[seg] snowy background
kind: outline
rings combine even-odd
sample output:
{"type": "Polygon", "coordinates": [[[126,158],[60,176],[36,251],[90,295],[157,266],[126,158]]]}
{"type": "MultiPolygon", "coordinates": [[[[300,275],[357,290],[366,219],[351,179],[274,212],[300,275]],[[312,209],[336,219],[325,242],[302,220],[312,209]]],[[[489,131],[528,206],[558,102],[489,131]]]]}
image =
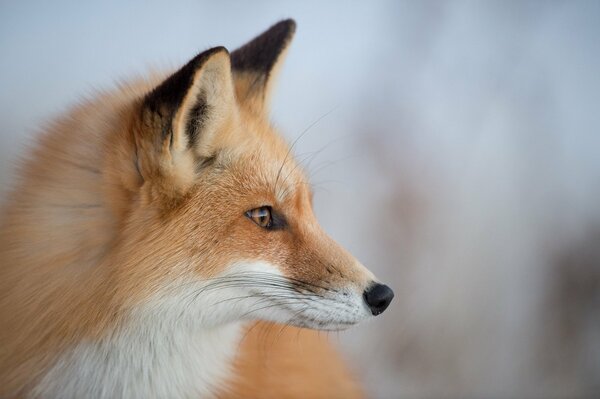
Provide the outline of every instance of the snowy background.
{"type": "Polygon", "coordinates": [[[143,73],[151,67],[176,67],[207,47],[223,45],[232,50],[282,18],[293,17],[299,26],[273,102],[273,120],[291,141],[322,116],[296,146],[297,156],[304,157],[316,188],[316,211],[325,229],[396,290],[396,298],[388,311],[371,323],[339,335],[339,344],[372,398],[561,398],[592,397],[600,393],[600,2],[557,1],[533,2],[392,1],[154,2],[1,1],[0,6],[0,185],[3,195],[13,180],[13,164],[43,123],[95,89],[109,87],[117,80],[143,73]]]}

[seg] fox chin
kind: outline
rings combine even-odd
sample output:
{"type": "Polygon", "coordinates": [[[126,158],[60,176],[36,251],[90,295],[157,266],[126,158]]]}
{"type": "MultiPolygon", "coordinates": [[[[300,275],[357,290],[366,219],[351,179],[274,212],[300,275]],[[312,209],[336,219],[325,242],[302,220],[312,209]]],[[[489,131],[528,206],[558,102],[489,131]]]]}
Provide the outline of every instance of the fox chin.
{"type": "Polygon", "coordinates": [[[315,330],[342,330],[383,312],[391,302],[394,292],[323,231],[312,212],[312,189],[286,142],[269,122],[269,103],[276,73],[284,59],[296,27],[294,20],[281,21],[233,53],[219,46],[200,53],[174,73],[130,82],[85,101],[47,126],[21,171],[15,188],[3,210],[0,237],[0,397],[67,398],[254,398],[352,398],[364,395],[346,365],[325,338],[319,338],[315,330]]]}

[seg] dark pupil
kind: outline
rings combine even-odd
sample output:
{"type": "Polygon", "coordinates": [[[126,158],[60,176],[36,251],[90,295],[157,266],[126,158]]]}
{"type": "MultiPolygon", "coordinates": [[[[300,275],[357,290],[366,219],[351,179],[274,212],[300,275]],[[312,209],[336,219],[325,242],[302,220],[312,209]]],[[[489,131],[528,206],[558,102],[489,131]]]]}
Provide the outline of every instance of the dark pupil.
{"type": "Polygon", "coordinates": [[[266,226],[269,222],[269,210],[265,208],[258,208],[255,213],[255,217],[257,220],[259,225],[264,226],[266,226]]]}

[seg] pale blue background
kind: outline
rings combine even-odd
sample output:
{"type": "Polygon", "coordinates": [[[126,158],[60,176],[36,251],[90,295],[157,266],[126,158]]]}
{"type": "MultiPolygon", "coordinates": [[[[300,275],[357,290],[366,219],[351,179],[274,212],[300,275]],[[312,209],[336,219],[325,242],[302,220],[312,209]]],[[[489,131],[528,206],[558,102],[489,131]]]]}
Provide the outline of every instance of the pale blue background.
{"type": "MultiPolygon", "coordinates": [[[[397,291],[392,308],[374,322],[339,335],[342,349],[373,397],[570,397],[597,393],[600,388],[600,323],[598,294],[589,294],[571,313],[575,337],[559,338],[565,322],[555,316],[556,306],[579,291],[556,292],[563,253],[597,247],[600,215],[600,2],[344,1],[161,2],[3,1],[0,5],[0,184],[4,193],[13,179],[13,165],[29,140],[51,118],[97,88],[108,88],[117,80],[144,73],[150,67],[176,67],[203,49],[219,44],[234,49],[281,18],[294,17],[299,26],[274,99],[273,119],[290,140],[328,112],[296,145],[298,155],[321,149],[309,168],[317,185],[316,208],[324,227],[397,291]]],[[[590,263],[566,265],[579,271],[584,282],[600,278],[600,253],[592,251],[590,263]]]]}

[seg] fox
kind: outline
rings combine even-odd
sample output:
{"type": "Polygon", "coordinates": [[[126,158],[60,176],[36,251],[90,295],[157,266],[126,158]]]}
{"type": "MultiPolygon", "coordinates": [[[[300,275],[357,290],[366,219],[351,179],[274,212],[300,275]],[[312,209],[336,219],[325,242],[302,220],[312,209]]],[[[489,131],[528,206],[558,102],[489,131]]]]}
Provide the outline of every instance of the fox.
{"type": "Polygon", "coordinates": [[[235,51],[216,46],[200,53],[174,72],[137,78],[87,98],[46,126],[19,171],[15,186],[4,206],[0,231],[0,398],[363,398],[364,392],[335,346],[317,332],[344,330],[384,312],[395,293],[322,230],[313,212],[313,192],[302,166],[294,159],[292,147],[270,122],[269,107],[275,79],[297,28],[294,19],[280,21],[235,51]]]}

